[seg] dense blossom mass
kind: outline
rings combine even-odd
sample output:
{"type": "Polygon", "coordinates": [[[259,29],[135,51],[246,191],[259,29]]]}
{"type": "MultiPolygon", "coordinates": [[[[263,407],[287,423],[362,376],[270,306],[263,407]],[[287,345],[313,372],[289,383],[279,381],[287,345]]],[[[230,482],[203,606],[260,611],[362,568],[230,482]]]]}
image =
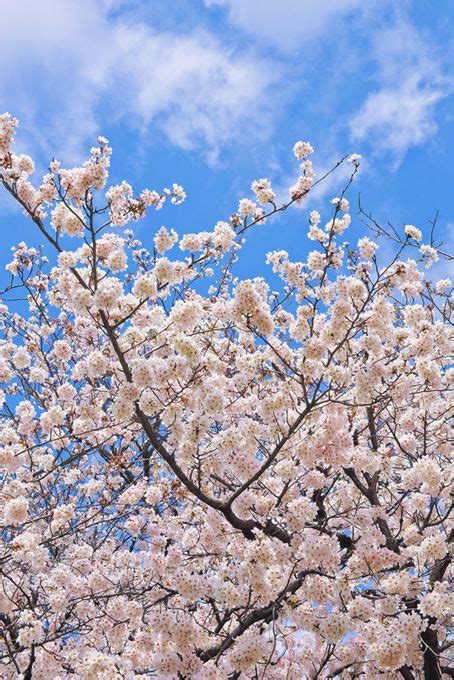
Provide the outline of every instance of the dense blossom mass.
{"type": "Polygon", "coordinates": [[[186,199],[181,185],[136,194],[127,182],[106,189],[111,150],[103,137],[82,166],[66,170],[53,160],[41,182],[32,182],[33,160],[12,150],[17,121],[6,113],[0,117],[0,179],[4,189],[21,207],[45,245],[39,249],[20,242],[6,268],[0,306],[0,509],[1,535],[0,656],[1,678],[114,680],[140,678],[220,679],[437,678],[449,672],[449,556],[450,528],[449,426],[453,373],[449,315],[450,279],[429,280],[431,264],[447,256],[414,225],[384,228],[361,212],[370,229],[355,243],[347,242],[351,219],[347,192],[361,161],[357,154],[341,160],[352,170],[343,192],[329,203],[327,214],[304,210],[304,198],[319,181],[309,159],[313,146],[300,140],[293,150],[300,171],[285,203],[279,202],[268,178],[257,179],[232,216],[197,234],[158,227],[148,250],[127,226],[140,219],[151,220],[166,201],[177,205],[186,199]],[[295,203],[303,203],[296,216],[307,225],[308,246],[294,245],[300,260],[283,250],[268,253],[269,278],[235,279],[235,265],[248,230],[295,203]],[[379,246],[383,240],[390,257],[384,263],[379,246]]]}

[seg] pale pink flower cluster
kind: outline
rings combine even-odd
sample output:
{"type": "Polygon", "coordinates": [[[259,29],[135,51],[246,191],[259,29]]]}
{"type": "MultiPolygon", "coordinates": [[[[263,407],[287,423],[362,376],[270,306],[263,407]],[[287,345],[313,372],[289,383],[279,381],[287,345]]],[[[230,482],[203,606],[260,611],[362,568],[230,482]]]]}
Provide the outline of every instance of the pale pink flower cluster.
{"type": "Polygon", "coordinates": [[[3,519],[2,524],[5,525],[14,525],[13,526],[21,524],[26,520],[28,513],[28,501],[23,495],[8,501],[5,506],[3,514],[3,519]]]}
{"type": "Polygon", "coordinates": [[[419,242],[422,238],[422,234],[421,230],[414,226],[415,225],[408,224],[404,226],[404,230],[407,237],[414,239],[414,240],[419,242]]]}
{"type": "Polygon", "coordinates": [[[366,260],[370,260],[373,258],[378,247],[378,245],[372,241],[367,237],[363,237],[358,240],[358,247],[361,257],[366,260]]]}
{"type": "Polygon", "coordinates": [[[11,146],[14,140],[15,131],[18,125],[18,120],[10,115],[9,113],[0,114],[0,161],[3,161],[4,159],[10,151],[11,146]]]}
{"type": "Polygon", "coordinates": [[[292,201],[300,201],[310,190],[314,181],[315,174],[310,161],[306,160],[302,164],[303,173],[298,178],[296,182],[289,188],[289,194],[292,201]]]}
{"type": "Polygon", "coordinates": [[[271,182],[266,178],[261,178],[263,179],[256,180],[252,182],[251,187],[252,190],[256,196],[258,202],[262,204],[273,202],[275,199],[275,193],[271,186],[271,182]]]}
{"type": "Polygon", "coordinates": [[[431,267],[439,259],[438,254],[435,248],[428,244],[424,244],[420,246],[419,250],[426,264],[427,268],[431,267]]]}
{"type": "Polygon", "coordinates": [[[178,242],[179,238],[177,233],[173,229],[169,232],[163,225],[156,234],[154,238],[154,242],[157,252],[162,255],[163,254],[174,246],[174,244],[178,242]]]}
{"type": "Polygon", "coordinates": [[[70,236],[82,236],[86,227],[83,214],[78,208],[68,206],[62,203],[57,204],[52,213],[52,225],[56,231],[59,231],[70,236]]]}
{"type": "MultiPolygon", "coordinates": [[[[446,665],[450,608],[449,585],[451,485],[452,336],[448,310],[451,281],[444,277],[435,284],[408,251],[429,260],[444,256],[407,225],[401,239],[402,253],[382,263],[375,256],[379,242],[368,233],[359,235],[356,248],[343,241],[350,226],[349,199],[340,192],[323,211],[311,210],[305,218],[310,230],[302,246],[267,253],[270,277],[240,278],[234,264],[251,227],[303,198],[317,177],[307,157],[314,149],[304,141],[294,146],[303,168],[286,204],[278,203],[269,179],[256,180],[233,214],[203,231],[179,235],[178,229],[160,227],[144,246],[130,230],[113,230],[145,215],[148,208],[182,202],[185,191],[176,184],[160,193],[144,190],[136,199],[128,182],[105,188],[110,150],[102,137],[83,166],[63,171],[55,161],[37,191],[28,183],[34,162],[10,150],[16,122],[1,116],[2,181],[25,208],[48,245],[44,249],[19,243],[7,268],[0,307],[0,488],[2,579],[0,593],[2,678],[154,678],[259,679],[423,677],[428,664],[446,665]]],[[[360,157],[352,156],[353,175],[360,157]]]]}
{"type": "Polygon", "coordinates": [[[98,137],[98,146],[91,149],[91,156],[89,160],[85,162],[82,167],[78,167],[71,169],[58,169],[59,180],[67,199],[78,202],[82,201],[85,195],[93,189],[98,190],[103,189],[106,183],[112,150],[108,145],[108,140],[103,137],[98,137]]]}
{"type": "Polygon", "coordinates": [[[314,152],[312,145],[308,142],[299,141],[294,144],[293,150],[294,154],[297,159],[303,159],[314,152]]]}

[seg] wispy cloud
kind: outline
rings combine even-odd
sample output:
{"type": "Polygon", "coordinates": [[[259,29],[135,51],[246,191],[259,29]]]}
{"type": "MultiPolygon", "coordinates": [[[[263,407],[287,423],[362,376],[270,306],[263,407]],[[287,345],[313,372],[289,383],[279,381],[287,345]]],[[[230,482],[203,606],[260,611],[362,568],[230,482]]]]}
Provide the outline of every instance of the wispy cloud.
{"type": "Polygon", "coordinates": [[[423,85],[419,74],[412,74],[396,87],[386,87],[375,93],[369,95],[361,109],[351,122],[351,130],[354,139],[363,139],[367,136],[373,137],[380,150],[391,150],[395,155],[397,164],[401,161],[404,154],[410,147],[421,144],[437,131],[434,112],[435,105],[444,95],[443,90],[423,85]]]}
{"type": "Polygon", "coordinates": [[[146,129],[152,123],[156,134],[162,134],[175,144],[186,149],[201,147],[213,157],[222,146],[242,136],[259,135],[270,122],[268,88],[278,77],[278,68],[250,51],[233,51],[218,38],[200,29],[192,32],[158,32],[151,26],[121,14],[121,3],[110,0],[62,0],[57,3],[52,0],[19,0],[3,10],[3,23],[5,27],[0,44],[0,59],[3,65],[0,86],[0,108],[9,110],[20,118],[29,143],[46,155],[57,145],[65,156],[72,159],[80,153],[80,147],[100,129],[99,121],[124,120],[133,126],[146,129]]]}
{"type": "Polygon", "coordinates": [[[111,122],[119,122],[131,131],[135,144],[140,143],[139,129],[153,139],[162,138],[185,150],[198,149],[208,160],[215,160],[222,149],[239,140],[246,147],[269,136],[279,125],[292,125],[301,120],[301,135],[323,130],[320,149],[326,156],[331,148],[345,148],[346,138],[364,142],[366,156],[375,151],[385,152],[398,164],[411,146],[421,144],[437,132],[439,104],[452,87],[440,68],[440,60],[431,53],[432,46],[403,18],[396,23],[389,0],[322,0],[206,0],[197,4],[191,23],[178,18],[184,4],[187,18],[193,0],[179,3],[133,0],[17,0],[3,7],[3,32],[0,44],[0,110],[9,110],[21,119],[23,144],[45,159],[56,151],[63,161],[77,162],[87,144],[111,122]],[[171,18],[159,23],[163,14],[171,18]]]}
{"type": "Polygon", "coordinates": [[[235,26],[246,32],[254,35],[266,45],[273,44],[284,52],[293,51],[298,48],[304,48],[306,41],[316,38],[321,34],[337,24],[338,20],[355,10],[361,10],[365,7],[363,0],[324,0],[318,3],[310,0],[261,0],[204,0],[207,6],[223,6],[228,9],[229,19],[235,26]]]}
{"type": "Polygon", "coordinates": [[[439,60],[430,54],[428,46],[422,39],[414,27],[402,20],[394,28],[381,32],[375,38],[372,53],[376,60],[378,89],[369,94],[359,110],[350,121],[350,133],[354,140],[368,139],[377,151],[392,153],[396,167],[410,147],[426,142],[437,130],[436,104],[452,91],[452,82],[444,75],[439,60]]]}

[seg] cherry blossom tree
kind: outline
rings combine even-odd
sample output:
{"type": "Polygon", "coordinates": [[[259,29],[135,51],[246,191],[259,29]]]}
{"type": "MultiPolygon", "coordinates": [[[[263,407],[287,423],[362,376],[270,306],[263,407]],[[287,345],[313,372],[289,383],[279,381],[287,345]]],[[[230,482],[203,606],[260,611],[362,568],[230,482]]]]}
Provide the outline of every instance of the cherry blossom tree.
{"type": "Polygon", "coordinates": [[[66,170],[54,159],[41,182],[32,183],[33,160],[11,150],[17,121],[7,113],[0,117],[0,180],[43,240],[41,249],[18,243],[3,279],[0,310],[0,479],[1,541],[0,641],[1,678],[26,680],[168,678],[203,679],[440,678],[450,675],[449,580],[450,511],[449,422],[454,371],[450,364],[450,279],[429,280],[429,266],[450,256],[415,226],[382,226],[360,206],[354,220],[364,222],[363,236],[354,245],[344,241],[351,220],[347,195],[361,160],[355,155],[340,160],[352,170],[341,195],[330,202],[327,216],[304,209],[304,198],[325,177],[316,177],[310,160],[311,144],[297,141],[294,148],[300,174],[285,203],[278,202],[269,179],[257,179],[232,216],[206,231],[181,235],[161,226],[148,250],[127,226],[158,211],[166,201],[178,206],[186,197],[181,186],[135,193],[127,182],[106,189],[111,150],[103,137],[82,166],[66,170]],[[269,278],[236,279],[234,267],[250,229],[262,229],[268,217],[303,202],[296,219],[307,222],[309,245],[294,244],[299,261],[283,250],[268,253],[269,278]],[[393,255],[382,261],[380,245],[393,255]]]}

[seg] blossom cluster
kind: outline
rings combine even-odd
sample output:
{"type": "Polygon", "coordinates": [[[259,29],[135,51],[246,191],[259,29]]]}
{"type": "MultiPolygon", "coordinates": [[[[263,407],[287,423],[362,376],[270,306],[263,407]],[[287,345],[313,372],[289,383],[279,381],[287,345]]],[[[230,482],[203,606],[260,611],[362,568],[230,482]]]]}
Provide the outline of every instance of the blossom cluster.
{"type": "MultiPolygon", "coordinates": [[[[431,282],[422,261],[442,256],[417,227],[406,225],[400,235],[402,250],[383,264],[379,242],[366,233],[352,247],[344,240],[353,220],[344,190],[323,211],[309,210],[306,254],[297,259],[283,249],[266,256],[274,277],[236,278],[234,269],[245,235],[276,213],[303,199],[317,180],[308,157],[314,150],[307,141],[293,147],[302,172],[281,206],[268,178],[256,179],[232,216],[200,232],[180,234],[176,228],[160,226],[150,244],[142,244],[126,226],[169,201],[176,205],[186,197],[181,186],[135,194],[127,182],[107,187],[110,147],[102,137],[83,166],[65,170],[54,160],[39,187],[32,186],[33,161],[14,154],[12,144],[17,121],[6,114],[0,117],[0,180],[48,242],[44,250],[19,243],[7,268],[0,306],[0,512],[2,568],[0,653],[3,677],[112,679],[191,678],[198,680],[244,678],[423,678],[424,669],[446,666],[444,650],[450,645],[449,552],[452,471],[450,467],[453,338],[449,318],[450,279],[431,282]]],[[[352,156],[353,176],[360,157],[352,156]]]]}

